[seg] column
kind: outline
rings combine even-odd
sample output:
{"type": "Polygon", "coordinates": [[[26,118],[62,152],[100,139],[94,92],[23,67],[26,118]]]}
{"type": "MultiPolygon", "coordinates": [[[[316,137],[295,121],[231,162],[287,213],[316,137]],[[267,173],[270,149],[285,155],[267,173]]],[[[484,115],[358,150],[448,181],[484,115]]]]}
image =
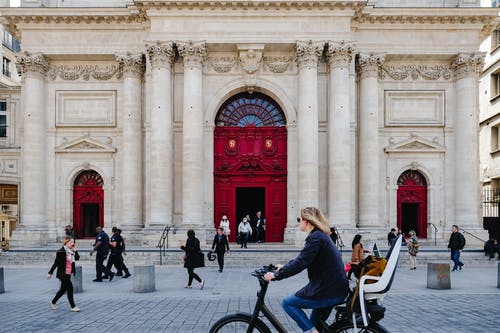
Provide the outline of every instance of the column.
{"type": "Polygon", "coordinates": [[[379,124],[378,113],[378,69],[384,60],[383,56],[377,55],[363,55],[359,55],[360,85],[359,138],[359,186],[358,190],[359,194],[359,227],[366,227],[375,226],[379,225],[379,209],[378,211],[380,193],[379,178],[379,146],[378,142],[379,138],[378,128],[379,124]]]}
{"type": "Polygon", "coordinates": [[[176,43],[179,53],[184,60],[183,121],[182,133],[183,142],[182,147],[183,151],[182,158],[182,164],[183,168],[182,177],[183,190],[182,195],[182,203],[183,225],[203,225],[203,155],[203,75],[202,71],[203,61],[206,55],[205,42],[188,42],[186,43],[176,43]]]}
{"type": "Polygon", "coordinates": [[[47,165],[46,157],[47,153],[45,100],[46,92],[45,76],[50,66],[42,53],[30,53],[25,51],[18,55],[16,61],[22,76],[22,110],[24,125],[23,142],[21,150],[22,162],[21,207],[21,224],[29,230],[45,230],[46,215],[47,165]]]}
{"type": "Polygon", "coordinates": [[[480,227],[479,194],[479,172],[478,121],[479,113],[478,90],[479,75],[482,69],[483,65],[484,54],[478,53],[476,54],[459,54],[457,58],[452,65],[455,69],[456,83],[456,108],[454,114],[455,162],[455,176],[454,180],[455,190],[454,196],[455,210],[455,218],[448,224],[456,224],[460,226],[480,227]]]}
{"type": "Polygon", "coordinates": [[[123,106],[121,111],[122,133],[121,172],[121,176],[122,218],[120,224],[130,230],[142,228],[142,116],[141,112],[142,98],[142,76],[144,72],[144,62],[142,53],[134,54],[127,53],[126,55],[116,55],[116,59],[122,68],[123,72],[123,88],[122,92],[123,106]]]}
{"type": "Polygon", "coordinates": [[[173,42],[158,42],[146,45],[147,51],[152,68],[151,119],[151,141],[150,152],[151,156],[150,161],[151,182],[150,197],[150,217],[149,226],[162,226],[172,224],[173,204],[173,182],[174,178],[173,165],[174,159],[173,142],[173,119],[172,66],[174,55],[173,42]]]}
{"type": "Polygon", "coordinates": [[[319,207],[319,144],[318,121],[318,68],[319,60],[322,55],[324,43],[298,41],[296,45],[296,59],[298,66],[298,98],[297,121],[298,153],[298,211],[303,208],[309,206],[319,207]]]}
{"type": "Polygon", "coordinates": [[[350,114],[350,90],[349,69],[354,49],[354,45],[347,43],[335,43],[329,42],[327,52],[327,57],[329,65],[330,74],[329,78],[328,141],[328,204],[329,222],[335,225],[342,225],[346,226],[351,224],[350,216],[351,206],[351,188],[350,175],[353,169],[351,165],[350,114]]]}

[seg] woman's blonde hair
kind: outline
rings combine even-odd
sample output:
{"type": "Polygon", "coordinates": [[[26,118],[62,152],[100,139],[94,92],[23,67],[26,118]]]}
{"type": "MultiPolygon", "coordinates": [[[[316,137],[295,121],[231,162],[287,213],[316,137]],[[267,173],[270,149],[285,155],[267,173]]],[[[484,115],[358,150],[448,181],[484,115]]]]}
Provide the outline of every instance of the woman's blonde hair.
{"type": "Polygon", "coordinates": [[[316,228],[322,231],[327,234],[331,233],[330,232],[330,231],[327,220],[319,209],[315,207],[307,207],[302,209],[300,214],[302,219],[310,223],[316,228]]]}
{"type": "Polygon", "coordinates": [[[413,230],[410,230],[409,233],[410,236],[415,236],[416,234],[417,233],[413,230]]]}
{"type": "Polygon", "coordinates": [[[71,239],[75,239],[72,237],[66,236],[63,241],[63,245],[67,245],[67,244],[71,239]]]}

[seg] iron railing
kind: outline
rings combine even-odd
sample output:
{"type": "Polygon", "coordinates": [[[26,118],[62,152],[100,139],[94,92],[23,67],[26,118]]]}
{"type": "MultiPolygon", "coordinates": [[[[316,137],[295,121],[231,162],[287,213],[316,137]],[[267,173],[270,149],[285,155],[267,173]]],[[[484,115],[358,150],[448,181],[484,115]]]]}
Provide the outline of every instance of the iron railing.
{"type": "Polygon", "coordinates": [[[168,247],[168,235],[171,229],[173,234],[175,234],[175,230],[173,226],[167,225],[164,229],[161,236],[157,246],[159,248],[160,256],[160,265],[162,265],[162,259],[165,255],[166,254],[166,250],[168,247]]]}

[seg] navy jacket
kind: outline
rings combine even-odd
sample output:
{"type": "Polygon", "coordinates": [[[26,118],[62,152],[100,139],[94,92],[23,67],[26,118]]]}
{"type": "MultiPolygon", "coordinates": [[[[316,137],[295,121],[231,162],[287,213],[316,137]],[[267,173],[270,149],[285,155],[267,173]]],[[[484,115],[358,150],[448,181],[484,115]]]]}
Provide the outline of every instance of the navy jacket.
{"type": "Polygon", "coordinates": [[[349,289],[348,283],[344,269],[344,265],[340,255],[337,249],[328,235],[317,229],[310,232],[305,241],[305,245],[298,257],[292,260],[275,273],[275,279],[280,280],[297,274],[307,268],[309,280],[308,284],[297,292],[296,296],[304,298],[315,299],[322,299],[338,297],[347,297],[349,289]]]}

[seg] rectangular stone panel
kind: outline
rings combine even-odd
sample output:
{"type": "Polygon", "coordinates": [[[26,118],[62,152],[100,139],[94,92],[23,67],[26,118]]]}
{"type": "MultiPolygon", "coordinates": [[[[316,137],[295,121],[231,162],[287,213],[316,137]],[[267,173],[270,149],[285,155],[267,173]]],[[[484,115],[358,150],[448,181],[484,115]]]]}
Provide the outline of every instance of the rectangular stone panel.
{"type": "Polygon", "coordinates": [[[441,90],[431,91],[400,91],[386,90],[384,95],[385,105],[385,126],[444,126],[445,92],[441,90]]]}
{"type": "Polygon", "coordinates": [[[116,91],[112,90],[108,91],[68,91],[56,91],[56,126],[64,127],[65,126],[81,126],[85,127],[100,126],[116,126],[116,91]]]}

